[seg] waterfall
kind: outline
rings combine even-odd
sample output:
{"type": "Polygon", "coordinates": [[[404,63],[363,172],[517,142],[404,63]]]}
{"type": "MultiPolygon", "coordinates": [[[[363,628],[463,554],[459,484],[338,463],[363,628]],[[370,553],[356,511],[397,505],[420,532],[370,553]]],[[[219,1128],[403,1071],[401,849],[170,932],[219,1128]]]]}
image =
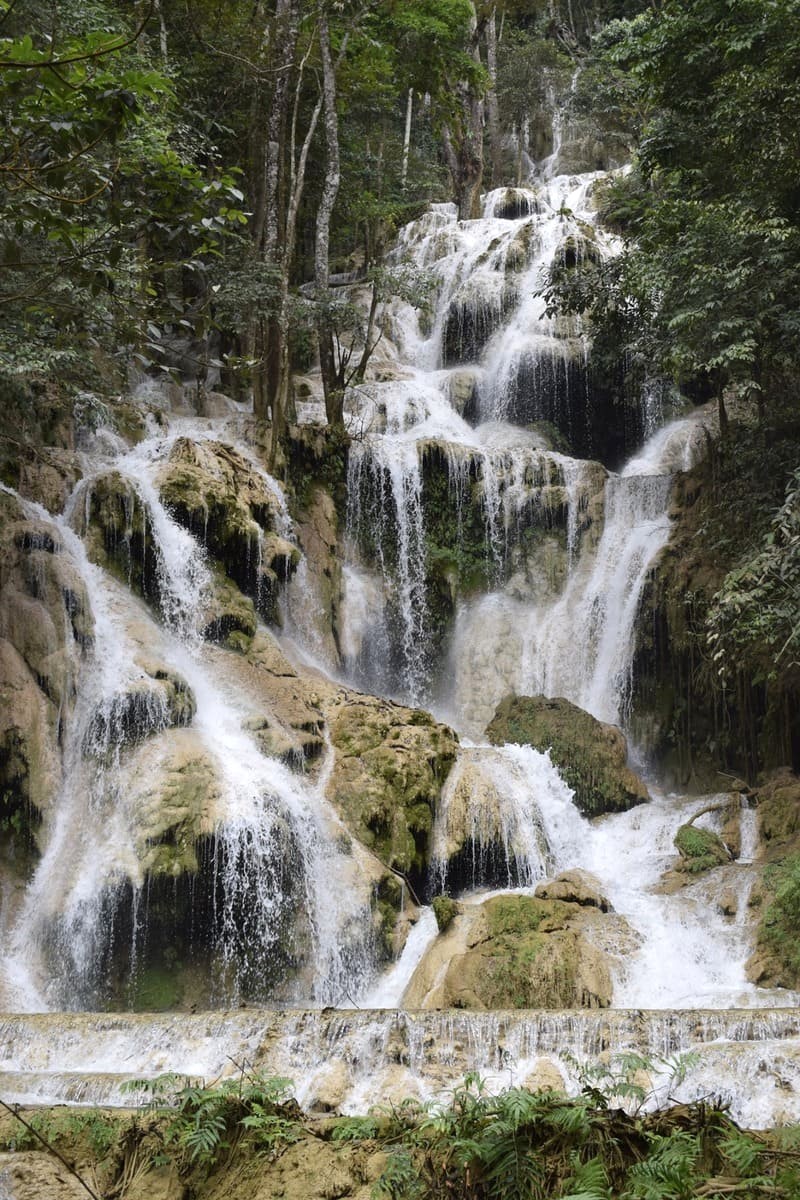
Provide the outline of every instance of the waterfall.
{"type": "Polygon", "coordinates": [[[375,1101],[398,1104],[408,1097],[443,1099],[468,1071],[477,1072],[491,1091],[515,1085],[551,1086],[555,1074],[570,1095],[580,1093],[579,1066],[606,1057],[633,1053],[652,1059],[691,1051],[698,1059],[679,1086],[655,1072],[650,1106],[669,1099],[686,1102],[715,1095],[747,1129],[770,1126],[778,1113],[787,1123],[798,1118],[796,1090],[800,1080],[800,1022],[796,1009],[661,1012],[653,1011],[496,1012],[268,1011],[250,1009],[231,1013],[142,1015],[130,1014],[71,1014],[0,1018],[0,1087],[8,1103],[132,1104],[132,1095],[121,1091],[122,1083],[168,1071],[197,1080],[231,1076],[239,1063],[268,1062],[270,1072],[296,1080],[298,1101],[309,1108],[334,1104],[341,1112],[361,1114],[375,1101]]]}
{"type": "MultiPolygon", "coordinates": [[[[65,756],[64,783],[42,858],[8,941],[7,974],[17,982],[15,1004],[25,1008],[94,1006],[104,998],[113,954],[127,953],[133,985],[147,926],[148,895],[139,827],[141,807],[153,803],[148,790],[163,764],[156,739],[170,726],[181,725],[210,766],[203,825],[211,859],[201,869],[190,906],[206,907],[211,928],[203,932],[220,981],[206,995],[216,1004],[269,998],[277,983],[274,966],[285,958],[309,962],[309,970],[292,995],[309,1003],[334,1003],[361,991],[374,971],[369,879],[359,878],[357,857],[340,848],[340,823],[325,803],[326,768],[315,782],[301,780],[279,761],[264,754],[247,731],[248,705],[206,652],[199,631],[209,578],[204,547],[169,515],[149,474],[170,444],[155,438],[113,460],[113,471],[129,484],[151,535],[162,624],[157,627],[139,602],[89,559],[70,523],[87,528],[94,478],[82,482],[56,527],[91,595],[94,620],[94,651],[84,666],[65,756]],[[162,681],[165,676],[176,686],[180,711],[170,713],[162,681]],[[128,937],[128,949],[113,942],[128,937]]],[[[31,514],[51,522],[49,515],[27,504],[31,514]]]]}
{"type": "MultiPolygon", "coordinates": [[[[393,263],[430,273],[433,311],[391,302],[380,367],[345,398],[355,435],[349,450],[340,562],[326,572],[307,558],[282,485],[261,467],[234,415],[209,421],[176,416],[132,449],[104,430],[84,448],[84,475],[61,518],[20,500],[29,519],[47,523],[91,597],[93,639],[75,652],[74,708],[63,714],[63,781],[42,826],[42,857],[17,911],[3,924],[0,981],[9,1006],[34,1015],[0,1018],[0,1091],[16,1100],[119,1103],[124,1079],[169,1070],[208,1078],[226,1072],[228,1059],[263,1062],[297,1080],[300,1101],[360,1113],[377,1099],[439,1096],[470,1069],[494,1087],[560,1079],[573,1094],[580,1089],[576,1064],[610,1051],[662,1055],[696,1047],[701,1059],[675,1098],[719,1094],[751,1126],[800,1113],[800,1034],[793,993],[756,989],[744,976],[753,925],[747,907],[759,870],[755,812],[739,810],[740,856],[670,892],[676,833],[703,804],[653,788],[651,803],[589,821],[545,749],[484,742],[498,702],[510,693],[566,698],[604,722],[625,727],[629,716],[638,613],[669,534],[673,479],[699,461],[708,416],[702,409],[668,421],[665,389],[654,379],[643,391],[632,438],[609,435],[609,415],[591,389],[591,347],[579,320],[549,316],[542,293],[557,266],[572,270],[615,253],[616,240],[598,225],[594,197],[601,175],[555,176],[558,142],[536,185],[487,193],[479,220],[459,222],[454,205],[438,204],[399,233],[393,263]],[[541,1012],[404,1012],[416,970],[442,944],[432,907],[414,901],[448,893],[473,913],[493,889],[524,894],[575,868],[592,875],[619,922],[609,934],[614,1011],[541,1012]],[[301,684],[344,695],[347,686],[431,710],[458,730],[462,743],[434,811],[405,767],[407,744],[400,733],[380,765],[419,820],[404,851],[415,861],[410,888],[368,849],[396,812],[371,812],[357,841],[347,809],[370,784],[347,782],[339,816],[325,797],[340,751],[317,709],[303,709],[298,661],[308,668],[301,684]],[[253,628],[266,646],[265,620],[284,623],[278,671],[319,756],[307,774],[263,734],[275,716],[258,683],[263,659],[211,644],[222,563],[211,482],[188,517],[164,501],[164,473],[178,460],[191,488],[196,454],[234,455],[258,501],[243,507],[225,567],[253,628]],[[256,1003],[270,1010],[151,1016],[47,1011],[135,1004],[137,980],[151,962],[170,975],[175,941],[186,950],[201,1008],[256,1003]],[[164,798],[165,783],[189,771],[192,797],[164,798]],[[272,570],[270,554],[297,562],[297,572],[272,570]],[[98,510],[115,501],[113,519],[98,533],[98,510]],[[378,961],[392,944],[397,959],[378,977],[378,961]]],[[[373,752],[350,737],[353,762],[373,752]]],[[[696,824],[724,832],[712,811],[696,824]]]]}

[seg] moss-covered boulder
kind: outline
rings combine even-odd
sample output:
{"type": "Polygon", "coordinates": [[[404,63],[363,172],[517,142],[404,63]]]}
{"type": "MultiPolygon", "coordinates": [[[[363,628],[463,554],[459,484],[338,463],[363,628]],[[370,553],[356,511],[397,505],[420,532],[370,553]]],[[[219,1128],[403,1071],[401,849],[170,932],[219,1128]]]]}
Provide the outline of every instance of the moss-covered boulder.
{"type": "Polygon", "coordinates": [[[76,506],[74,519],[78,532],[83,538],[90,558],[111,572],[122,582],[151,603],[158,604],[160,600],[158,564],[150,515],[131,481],[116,471],[110,471],[80,485],[85,491],[82,503],[76,506]]]}
{"type": "Polygon", "coordinates": [[[129,770],[129,805],[134,825],[135,846],[142,873],[152,878],[163,875],[177,877],[185,873],[194,874],[198,868],[198,843],[213,830],[220,790],[214,765],[197,736],[189,729],[172,729],[139,750],[129,770]]]}
{"type": "Polygon", "coordinates": [[[507,743],[528,744],[541,751],[550,751],[551,759],[575,794],[575,803],[584,814],[590,817],[609,812],[623,811],[650,799],[645,783],[627,766],[627,743],[619,728],[602,723],[566,699],[550,699],[543,696],[510,696],[501,701],[486,731],[489,740],[496,745],[507,743]]]}
{"type": "Polygon", "coordinates": [[[190,725],[196,710],[195,698],[185,679],[176,672],[158,661],[144,660],[140,675],[94,711],[87,728],[84,745],[86,752],[98,754],[124,746],[134,745],[171,727],[190,725]]]}
{"type": "Polygon", "coordinates": [[[353,834],[388,866],[407,872],[423,872],[428,862],[434,810],[443,784],[456,757],[457,739],[452,730],[436,722],[429,714],[368,696],[340,691],[326,706],[330,736],[336,757],[327,789],[327,796],[341,814],[353,834]]]}
{"type": "Polygon", "coordinates": [[[403,1002],[410,1007],[455,1007],[478,1009],[608,1007],[612,999],[612,961],[633,945],[633,937],[623,918],[592,905],[524,895],[503,895],[490,898],[480,905],[462,905],[414,975],[403,1002]]]}
{"type": "Polygon", "coordinates": [[[204,638],[244,654],[249,648],[256,633],[257,623],[256,611],[252,599],[244,595],[238,587],[227,576],[222,568],[215,565],[212,571],[211,593],[204,607],[202,633],[204,638]]]}
{"type": "Polygon", "coordinates": [[[760,898],[761,916],[757,927],[754,951],[746,965],[748,979],[762,986],[799,988],[800,984],[800,837],[800,777],[786,767],[772,772],[756,790],[754,796],[758,806],[759,860],[766,864],[760,893],[754,890],[754,898],[760,898]]]}
{"type": "Polygon", "coordinates": [[[720,836],[711,830],[698,827],[690,822],[680,826],[674,838],[674,843],[680,854],[680,869],[691,874],[697,874],[730,861],[731,856],[720,836]]]}

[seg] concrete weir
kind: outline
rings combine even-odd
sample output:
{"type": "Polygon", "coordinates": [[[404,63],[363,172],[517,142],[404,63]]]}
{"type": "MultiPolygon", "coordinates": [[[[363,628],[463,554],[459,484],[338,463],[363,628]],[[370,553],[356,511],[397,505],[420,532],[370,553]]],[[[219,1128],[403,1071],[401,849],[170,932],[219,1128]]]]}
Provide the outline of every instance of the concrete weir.
{"type": "Polygon", "coordinates": [[[604,1063],[616,1075],[625,1068],[619,1056],[638,1054],[651,1065],[638,1068],[636,1079],[649,1093],[647,1105],[708,1098],[723,1102],[743,1125],[758,1127],[800,1120],[800,1008],[751,1010],[595,1010],[494,1012],[365,1010],[243,1010],[194,1014],[29,1014],[0,1016],[0,1094],[8,1103],[128,1106],[142,1097],[122,1086],[127,1082],[171,1072],[210,1082],[246,1068],[292,1078],[298,1099],[307,1110],[365,1112],[371,1105],[399,1101],[405,1097],[436,1098],[456,1086],[467,1072],[477,1072],[492,1091],[515,1085],[562,1088],[572,1094],[579,1092],[585,1068],[604,1063]],[[671,1067],[677,1055],[691,1055],[684,1077],[678,1082],[671,1067]]]}

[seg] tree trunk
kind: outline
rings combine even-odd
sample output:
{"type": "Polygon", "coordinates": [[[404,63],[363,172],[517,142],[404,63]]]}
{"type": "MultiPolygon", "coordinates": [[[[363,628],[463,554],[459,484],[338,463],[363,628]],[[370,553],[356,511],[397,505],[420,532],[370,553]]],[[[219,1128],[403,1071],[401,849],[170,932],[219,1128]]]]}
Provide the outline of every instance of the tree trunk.
{"type": "Polygon", "coordinates": [[[319,351],[327,420],[330,426],[341,426],[343,422],[343,399],[341,382],[336,377],[334,333],[325,309],[329,284],[329,246],[331,217],[340,185],[340,164],[335,72],[331,54],[327,17],[323,10],[320,16],[318,29],[323,72],[323,99],[325,118],[326,150],[326,170],[324,186],[317,211],[315,249],[315,288],[318,301],[321,305],[318,321],[319,351]]]}
{"type": "Polygon", "coordinates": [[[496,89],[497,79],[497,48],[496,9],[493,7],[487,21],[486,30],[487,66],[490,82],[486,98],[486,112],[489,137],[491,176],[490,183],[493,188],[502,184],[502,152],[500,136],[499,109],[496,89]]]}
{"type": "Polygon", "coordinates": [[[407,103],[402,158],[401,177],[401,188],[405,191],[407,181],[412,124],[413,102],[413,89],[409,87],[407,103]]]}
{"type": "MultiPolygon", "coordinates": [[[[483,139],[484,105],[482,95],[471,81],[460,81],[456,88],[457,106],[452,124],[443,128],[444,153],[452,181],[454,198],[458,208],[459,219],[470,219],[480,215],[479,201],[483,176],[483,139]]],[[[473,2],[470,37],[467,50],[476,64],[480,64],[479,43],[486,21],[485,16],[478,22],[473,2]]]]}
{"type": "Polygon", "coordinates": [[[259,319],[253,348],[255,363],[253,377],[254,413],[261,420],[272,419],[274,443],[276,418],[280,421],[279,409],[284,392],[282,378],[288,356],[283,283],[287,297],[291,253],[282,197],[285,192],[286,138],[293,69],[296,60],[299,31],[299,0],[277,0],[274,18],[265,35],[264,44],[274,79],[263,134],[260,130],[253,138],[259,153],[257,194],[253,228],[256,251],[264,261],[277,266],[281,280],[281,303],[274,319],[259,319]]]}

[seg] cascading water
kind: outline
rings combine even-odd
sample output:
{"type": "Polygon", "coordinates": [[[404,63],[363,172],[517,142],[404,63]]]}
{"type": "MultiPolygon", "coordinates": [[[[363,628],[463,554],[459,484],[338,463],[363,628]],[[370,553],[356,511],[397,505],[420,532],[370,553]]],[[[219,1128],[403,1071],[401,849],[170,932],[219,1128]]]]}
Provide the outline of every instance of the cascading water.
{"type": "MultiPolygon", "coordinates": [[[[526,890],[572,867],[591,873],[637,944],[614,968],[613,1005],[650,1012],[524,1014],[378,1013],[11,1018],[0,1026],[0,1081],[9,1097],[118,1101],[121,1078],[169,1069],[213,1076],[229,1054],[293,1076],[306,1102],[339,1071],[346,1079],[335,1103],[362,1112],[377,1096],[439,1093],[466,1070],[481,1070],[495,1085],[533,1080],[546,1061],[574,1091],[578,1079],[564,1051],[587,1058],[613,1047],[659,1055],[699,1046],[704,1066],[681,1094],[689,1100],[709,1087],[730,1097],[740,1118],[758,1125],[800,1109],[761,1065],[760,1042],[780,1038],[780,1078],[798,1079],[796,1014],[675,1011],[796,1002],[795,996],[759,991],[745,980],[750,890],[757,873],[754,813],[741,809],[741,857],[670,896],[660,889],[678,827],[696,817],[699,801],[655,794],[651,803],[591,822],[582,817],[550,757],[526,746],[481,744],[498,701],[509,692],[565,697],[606,722],[625,723],[631,680],[636,615],[648,576],[668,539],[671,477],[691,466],[702,441],[703,413],[664,424],[664,395],[655,382],[646,389],[637,426],[646,444],[618,471],[593,460],[603,439],[590,388],[589,349],[578,322],[549,318],[540,294],[556,261],[568,269],[615,250],[591,208],[598,176],[550,178],[558,146],[540,188],[499,189],[485,197],[482,219],[458,223],[453,205],[438,205],[400,234],[396,255],[435,279],[435,311],[427,319],[396,302],[379,377],[357,387],[347,403],[358,434],[350,450],[341,609],[333,632],[304,560],[278,597],[286,629],[306,661],[384,696],[431,705],[467,738],[442,793],[432,833],[428,892],[468,893],[483,887],[526,890]],[[736,1082],[745,1071],[760,1080],[744,1098],[736,1082]],[[47,1053],[28,1053],[37,1037],[47,1053]]],[[[2,943],[6,1005],[27,1010],[103,1001],[123,958],[131,977],[159,931],[146,880],[148,856],[173,850],[136,832],[153,799],[152,780],[180,758],[185,741],[208,767],[196,834],[206,853],[186,908],[205,927],[202,970],[217,977],[199,996],[208,1006],[237,1001],[396,1008],[438,937],[434,912],[423,905],[395,965],[376,981],[374,902],[379,875],[324,801],[332,745],[315,780],[299,776],[256,741],[264,717],[226,656],[205,641],[216,581],[205,547],[214,529],[179,525],[160,497],[158,473],[177,446],[228,438],[273,497],[275,533],[300,554],[282,491],[227,423],[179,420],[132,450],[99,438],[64,519],[28,511],[54,528],[91,594],[94,626],[66,733],[63,786],[49,819],[43,859],[2,943]],[[89,560],[94,500],[110,472],[122,480],[125,503],[118,530],[129,583],[150,601],[160,620],[110,573],[89,560]]],[[[256,527],[234,565],[264,614],[265,539],[256,527]]],[[[618,465],[624,444],[605,460],[618,465]]]]}
{"type": "MultiPolygon", "coordinates": [[[[210,577],[203,548],[166,510],[149,475],[170,444],[157,437],[113,459],[113,471],[128,483],[150,534],[162,626],[156,627],[142,606],[89,559],[70,522],[87,529],[94,481],[91,476],[80,486],[56,528],[88,587],[94,613],[94,648],[84,667],[65,757],[65,785],[57,801],[48,841],[22,910],[7,940],[6,975],[17,982],[11,1005],[31,1009],[49,1006],[92,1007],[105,996],[116,937],[129,936],[130,986],[135,984],[137,956],[146,937],[148,893],[142,890],[145,852],[137,835],[138,809],[148,803],[147,786],[162,765],[147,743],[172,726],[184,726],[210,763],[204,822],[212,856],[207,868],[211,929],[205,932],[218,981],[205,994],[206,1001],[230,1003],[244,996],[266,1000],[275,986],[274,964],[285,958],[308,959],[308,971],[295,998],[314,1003],[333,1003],[361,990],[373,972],[369,884],[358,877],[357,856],[341,852],[338,822],[324,802],[325,769],[316,783],[304,783],[279,761],[262,753],[246,730],[248,707],[206,653],[199,633],[210,577]],[[162,680],[175,687],[176,696],[169,704],[162,680]]],[[[47,512],[36,510],[32,515],[53,523],[47,512]]]]}
{"type": "MultiPolygon", "coordinates": [[[[402,697],[432,696],[439,714],[478,740],[501,698],[510,693],[567,698],[603,722],[625,724],[631,688],[635,622],[645,584],[669,537],[671,485],[675,472],[689,470],[703,451],[705,415],[701,412],[664,424],[664,389],[654,381],[644,389],[639,423],[648,440],[618,472],[546,448],[553,425],[579,448],[591,444],[586,344],[578,324],[549,318],[541,295],[555,260],[569,267],[614,252],[613,240],[596,227],[590,201],[597,177],[560,178],[538,190],[502,189],[485,197],[483,219],[458,223],[451,207],[439,206],[403,232],[397,253],[435,274],[438,290],[435,316],[426,328],[402,305],[393,311],[393,339],[398,348],[397,379],[368,387],[368,402],[376,417],[354,455],[349,488],[350,580],[358,580],[358,597],[381,597],[378,604],[355,603],[348,619],[347,645],[359,645],[380,627],[383,664],[392,658],[392,594],[402,595],[402,641],[415,647],[413,671],[405,664],[388,679],[389,691],[402,697]],[[436,625],[450,601],[450,637],[436,642],[436,625]],[[442,603],[439,571],[451,593],[442,603]]],[[[719,910],[705,885],[694,883],[675,896],[658,895],[660,877],[675,858],[673,839],[693,802],[657,795],[650,805],[591,824],[578,814],[550,761],[526,747],[465,747],[442,795],[433,836],[431,891],[486,885],[525,888],[570,867],[590,871],[642,946],[616,973],[614,1003],[650,1007],[772,1003],[773,997],[748,983],[743,969],[748,950],[747,898],[753,880],[750,845],[742,862],[721,869],[738,906],[735,920],[719,910]]],[[[359,679],[368,686],[388,686],[361,655],[359,679]]]]}

